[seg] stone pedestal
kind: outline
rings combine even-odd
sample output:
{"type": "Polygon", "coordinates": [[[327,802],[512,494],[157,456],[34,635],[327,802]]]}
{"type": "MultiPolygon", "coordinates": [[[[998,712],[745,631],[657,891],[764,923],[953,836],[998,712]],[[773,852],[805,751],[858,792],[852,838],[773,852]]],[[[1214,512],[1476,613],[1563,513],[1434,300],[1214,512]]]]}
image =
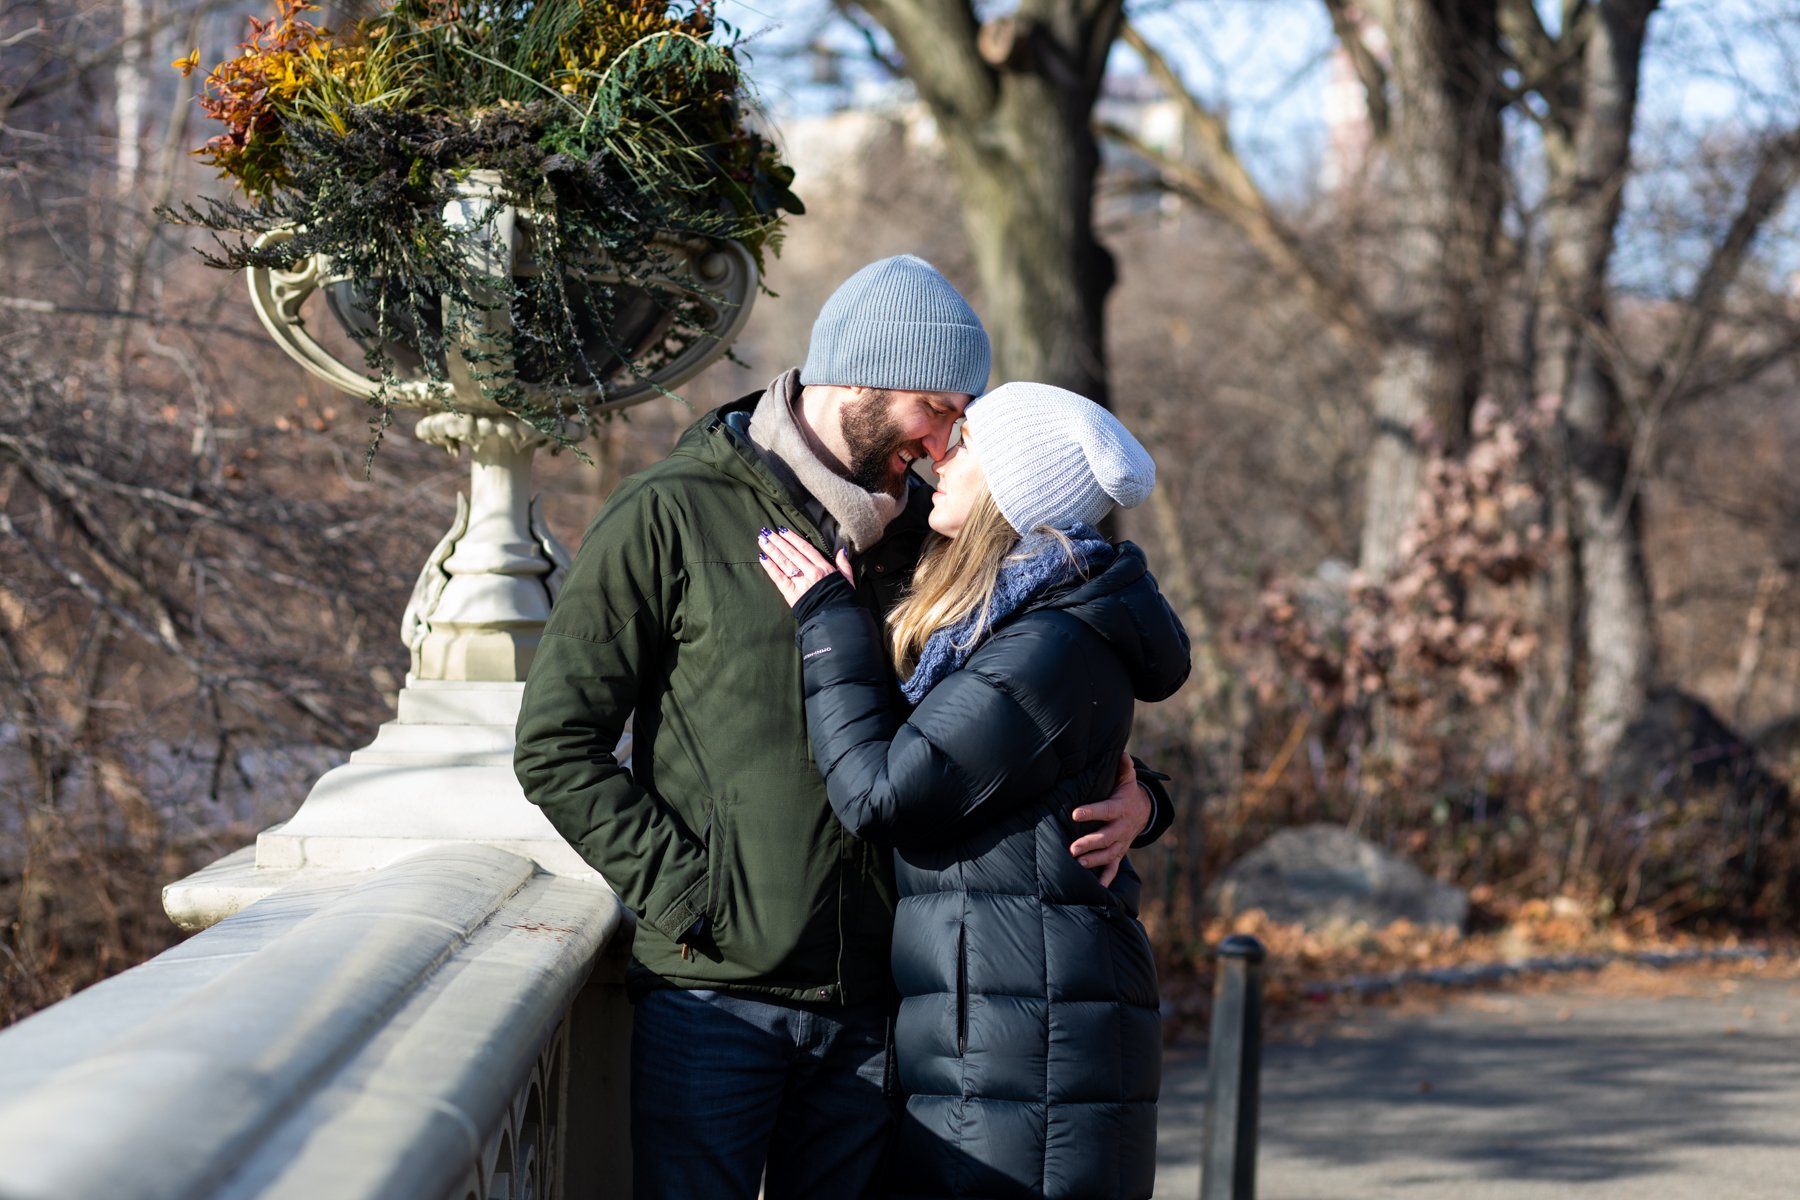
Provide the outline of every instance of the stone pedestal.
{"type": "Polygon", "coordinates": [[[467,445],[473,460],[470,493],[449,533],[428,561],[403,619],[404,635],[411,651],[413,676],[423,680],[515,681],[524,679],[569,559],[567,552],[539,516],[529,494],[531,457],[549,439],[513,418],[441,413],[421,418],[416,435],[453,453],[467,445]]]}

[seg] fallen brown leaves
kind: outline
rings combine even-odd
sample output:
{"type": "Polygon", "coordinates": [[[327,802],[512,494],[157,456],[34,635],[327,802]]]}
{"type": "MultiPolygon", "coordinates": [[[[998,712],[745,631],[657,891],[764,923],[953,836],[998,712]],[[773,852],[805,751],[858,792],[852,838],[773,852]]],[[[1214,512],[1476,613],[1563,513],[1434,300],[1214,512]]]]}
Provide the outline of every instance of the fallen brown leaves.
{"type": "MultiPolygon", "coordinates": [[[[1433,1006],[1469,988],[1535,990],[1572,984],[1649,995],[1686,993],[1699,984],[1751,970],[1800,970],[1800,942],[1758,940],[1752,947],[1734,933],[1715,937],[1661,928],[1649,920],[1611,920],[1574,897],[1526,900],[1500,915],[1487,910],[1494,924],[1474,934],[1421,927],[1403,919],[1380,929],[1361,922],[1322,930],[1277,923],[1258,910],[1208,924],[1204,943],[1213,947],[1231,934],[1255,935],[1269,951],[1262,973],[1266,1022],[1271,1038],[1305,1027],[1316,1016],[1340,1016],[1369,1004],[1433,1006]]],[[[1209,958],[1166,965],[1162,983],[1167,1038],[1204,1038],[1211,1009],[1216,964],[1209,958]]]]}

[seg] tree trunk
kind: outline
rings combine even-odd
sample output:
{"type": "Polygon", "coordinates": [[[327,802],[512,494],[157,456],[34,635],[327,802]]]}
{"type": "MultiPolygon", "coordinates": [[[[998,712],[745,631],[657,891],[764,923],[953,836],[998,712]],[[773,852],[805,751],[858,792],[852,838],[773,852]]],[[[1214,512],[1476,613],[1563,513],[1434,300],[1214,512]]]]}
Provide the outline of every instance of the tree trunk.
{"type": "Polygon", "coordinates": [[[1545,206],[1545,261],[1534,341],[1537,351],[1534,385],[1538,394],[1559,398],[1563,483],[1558,502],[1566,506],[1570,560],[1563,569],[1575,582],[1566,599],[1576,607],[1563,621],[1571,642],[1561,665],[1566,678],[1552,693],[1580,697],[1577,717],[1579,764],[1590,772],[1602,769],[1646,697],[1655,662],[1654,628],[1636,494],[1626,494],[1629,437],[1619,389],[1597,341],[1608,336],[1607,277],[1630,159],[1641,56],[1653,0],[1596,5],[1580,65],[1581,87],[1567,92],[1570,111],[1553,111],[1545,142],[1549,186],[1545,206]]]}
{"type": "Polygon", "coordinates": [[[1370,391],[1376,426],[1367,479],[1360,564],[1373,575],[1386,574],[1399,559],[1400,539],[1417,499],[1430,447],[1418,437],[1424,430],[1452,450],[1463,445],[1482,370],[1492,247],[1497,233],[1502,187],[1496,0],[1393,0],[1381,13],[1393,63],[1388,74],[1394,87],[1391,139],[1386,149],[1384,202],[1391,221],[1391,292],[1383,306],[1388,338],[1370,391]]]}
{"type": "Polygon", "coordinates": [[[943,139],[963,197],[962,212],[978,270],[984,320],[994,343],[996,380],[1035,380],[1069,388],[1105,405],[1108,401],[1103,305],[1115,279],[1114,262],[1093,229],[1093,196],[1100,155],[1091,122],[1109,50],[1122,24],[1122,0],[1028,0],[1009,16],[978,24],[969,5],[958,0],[870,0],[860,5],[888,29],[943,139]]]}
{"type": "Polygon", "coordinates": [[[115,192],[121,197],[129,196],[136,184],[141,162],[141,140],[145,102],[149,84],[146,68],[145,34],[150,22],[147,0],[121,0],[121,43],[118,60],[113,70],[115,90],[114,106],[118,135],[115,151],[115,192]]]}
{"type": "Polygon", "coordinates": [[[1564,392],[1565,462],[1569,471],[1566,484],[1577,581],[1575,621],[1580,706],[1578,725],[1580,764],[1590,774],[1603,770],[1631,721],[1643,710],[1655,664],[1654,617],[1642,550],[1641,518],[1636,496],[1623,494],[1627,455],[1618,390],[1590,344],[1580,347],[1573,375],[1564,392]]]}
{"type": "Polygon", "coordinates": [[[1072,123],[1032,94],[1044,91],[1039,80],[1005,85],[1001,105],[984,126],[968,130],[943,126],[966,202],[962,214],[977,266],[985,314],[995,346],[995,381],[1034,380],[1068,388],[1103,404],[1109,403],[1104,337],[1104,301],[1114,282],[1113,261],[1092,230],[1092,194],[1097,155],[1084,118],[1072,123]],[[995,142],[1035,150],[1003,158],[988,151],[995,142]]]}

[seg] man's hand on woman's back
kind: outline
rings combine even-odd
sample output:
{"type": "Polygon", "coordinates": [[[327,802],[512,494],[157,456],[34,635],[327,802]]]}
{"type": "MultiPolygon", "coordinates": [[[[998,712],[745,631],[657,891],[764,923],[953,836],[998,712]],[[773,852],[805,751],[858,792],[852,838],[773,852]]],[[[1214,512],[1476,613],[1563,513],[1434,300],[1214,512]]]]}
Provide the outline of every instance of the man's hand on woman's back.
{"type": "Polygon", "coordinates": [[[1100,869],[1100,883],[1110,886],[1131,844],[1149,825],[1154,814],[1154,806],[1148,791],[1137,782],[1136,768],[1129,753],[1122,753],[1119,775],[1113,792],[1103,800],[1074,808],[1070,817],[1077,822],[1103,822],[1102,828],[1079,838],[1070,845],[1070,852],[1083,866],[1100,869]]]}

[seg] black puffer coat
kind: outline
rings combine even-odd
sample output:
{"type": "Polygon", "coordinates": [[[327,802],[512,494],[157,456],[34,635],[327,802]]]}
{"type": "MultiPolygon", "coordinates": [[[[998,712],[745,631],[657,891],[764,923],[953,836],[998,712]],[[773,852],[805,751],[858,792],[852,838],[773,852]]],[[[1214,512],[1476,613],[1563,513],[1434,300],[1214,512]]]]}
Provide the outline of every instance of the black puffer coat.
{"type": "Polygon", "coordinates": [[[1151,949],[1136,916],[1137,880],[1127,864],[1109,890],[1066,849],[1080,832],[1067,814],[1110,793],[1132,722],[1134,699],[1156,701],[1170,696],[1189,674],[1188,638],[1148,575],[1141,552],[1127,542],[1095,576],[1050,589],[997,627],[961,669],[944,678],[908,717],[873,621],[840,579],[821,582],[797,605],[810,737],[835,812],[859,836],[894,846],[900,895],[891,962],[902,999],[895,1038],[907,1110],[897,1133],[890,1194],[902,1197],[1132,1198],[1151,1195],[1160,1068],[1158,998],[1151,949]]]}

